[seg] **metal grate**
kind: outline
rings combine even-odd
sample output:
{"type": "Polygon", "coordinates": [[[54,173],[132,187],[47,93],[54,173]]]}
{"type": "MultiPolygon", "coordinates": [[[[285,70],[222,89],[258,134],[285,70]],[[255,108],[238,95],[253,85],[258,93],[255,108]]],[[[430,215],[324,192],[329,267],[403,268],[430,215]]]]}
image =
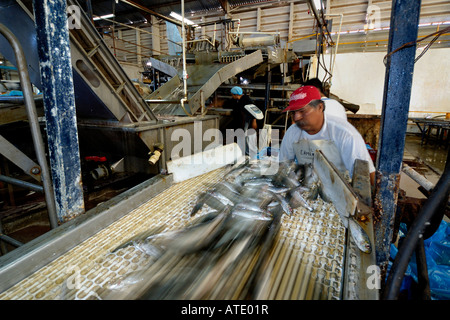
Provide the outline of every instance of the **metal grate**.
{"type": "MultiPolygon", "coordinates": [[[[222,181],[225,170],[222,168],[172,186],[68,252],[1,294],[0,299],[98,299],[105,287],[127,273],[147,267],[152,263],[151,257],[132,247],[126,247],[113,253],[109,252],[131,237],[152,228],[162,227],[162,231],[174,230],[185,226],[199,215],[207,214],[207,206],[194,217],[188,216],[199,193],[212,184],[222,181]]],[[[340,299],[343,275],[345,230],[333,205],[326,203],[319,199],[309,204],[318,210],[312,213],[301,207],[295,210],[291,216],[283,215],[280,230],[263,270],[262,280],[256,289],[257,299],[340,299]]],[[[218,279],[210,291],[203,295],[203,299],[245,299],[248,290],[247,283],[257,259],[258,251],[238,262],[235,269],[218,279]]],[[[186,258],[173,265],[179,268],[189,266],[190,260],[186,258]]]]}

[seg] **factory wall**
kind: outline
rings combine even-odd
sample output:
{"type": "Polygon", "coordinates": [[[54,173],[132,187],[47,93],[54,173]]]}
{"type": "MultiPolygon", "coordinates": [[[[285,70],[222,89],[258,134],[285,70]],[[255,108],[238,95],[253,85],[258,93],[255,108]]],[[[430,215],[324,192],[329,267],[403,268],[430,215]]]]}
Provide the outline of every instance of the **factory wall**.
{"type": "MultiPolygon", "coordinates": [[[[337,54],[332,81],[331,92],[345,100],[360,105],[360,114],[381,114],[385,74],[385,67],[383,63],[385,52],[369,52],[367,53],[347,53],[337,54]]],[[[411,94],[410,109],[409,117],[432,117],[450,112],[450,98],[445,88],[450,88],[450,61],[448,57],[450,53],[450,48],[442,48],[434,49],[430,48],[415,65],[411,94]]],[[[323,78],[325,72],[319,71],[319,78],[323,78]]],[[[328,54],[324,61],[329,61],[328,54]]],[[[418,55],[422,51],[418,50],[418,55]]]]}

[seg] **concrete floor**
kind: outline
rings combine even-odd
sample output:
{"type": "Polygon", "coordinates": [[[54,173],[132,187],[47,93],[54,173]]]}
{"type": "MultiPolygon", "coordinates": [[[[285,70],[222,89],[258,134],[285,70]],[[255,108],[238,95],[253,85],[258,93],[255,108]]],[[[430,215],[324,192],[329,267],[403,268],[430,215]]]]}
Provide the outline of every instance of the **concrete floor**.
{"type": "MultiPolygon", "coordinates": [[[[448,153],[449,147],[432,141],[427,144],[421,145],[421,139],[419,135],[411,134],[407,134],[405,141],[404,156],[403,161],[407,163],[407,164],[433,184],[436,184],[444,171],[448,153]]],[[[416,198],[422,199],[426,198],[423,193],[418,190],[419,184],[402,172],[400,179],[400,188],[406,192],[406,196],[416,198]]],[[[445,221],[450,222],[448,217],[444,216],[445,221]]]]}

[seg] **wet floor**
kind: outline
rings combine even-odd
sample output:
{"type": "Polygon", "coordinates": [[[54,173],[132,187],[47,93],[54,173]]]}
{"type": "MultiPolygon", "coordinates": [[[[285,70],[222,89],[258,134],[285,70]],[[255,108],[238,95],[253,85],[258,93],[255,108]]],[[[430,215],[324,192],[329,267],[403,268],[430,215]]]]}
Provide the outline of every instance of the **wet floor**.
{"type": "Polygon", "coordinates": [[[413,156],[420,159],[427,165],[438,173],[443,174],[448,154],[449,146],[443,143],[439,143],[436,141],[430,141],[422,145],[420,136],[412,134],[407,134],[405,141],[405,154],[408,155],[408,153],[413,156]]]}
{"type": "MultiPolygon", "coordinates": [[[[411,134],[407,134],[405,140],[404,156],[403,161],[431,183],[436,184],[444,171],[447,158],[449,147],[432,141],[426,144],[421,144],[421,139],[419,135],[411,134]]],[[[406,191],[408,197],[422,198],[426,198],[421,192],[416,189],[420,186],[416,182],[403,173],[401,175],[400,187],[406,191]]]]}
{"type": "MultiPolygon", "coordinates": [[[[435,141],[430,141],[424,144],[421,144],[421,138],[419,135],[411,134],[406,135],[403,162],[407,164],[431,183],[436,184],[444,171],[449,151],[449,145],[440,144],[435,141]]],[[[427,197],[418,189],[420,185],[402,171],[400,178],[400,188],[406,192],[406,196],[414,198],[424,199],[427,197]]],[[[444,221],[450,222],[450,218],[444,215],[444,221]]]]}

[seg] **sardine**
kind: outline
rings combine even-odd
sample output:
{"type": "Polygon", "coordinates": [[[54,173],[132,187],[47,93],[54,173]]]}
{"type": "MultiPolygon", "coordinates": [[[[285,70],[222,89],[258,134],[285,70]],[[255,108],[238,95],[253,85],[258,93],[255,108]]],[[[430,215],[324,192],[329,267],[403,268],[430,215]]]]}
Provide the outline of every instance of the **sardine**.
{"type": "Polygon", "coordinates": [[[268,191],[278,194],[284,193],[290,190],[292,188],[287,187],[283,187],[271,186],[269,185],[267,188],[268,191]]]}
{"type": "Polygon", "coordinates": [[[314,170],[314,168],[312,164],[305,164],[304,169],[304,185],[309,187],[318,182],[319,180],[320,182],[319,177],[314,170]]]}
{"type": "Polygon", "coordinates": [[[152,257],[155,259],[159,259],[164,252],[164,249],[154,244],[153,244],[149,242],[153,240],[151,239],[152,238],[141,241],[136,241],[134,244],[135,248],[152,257]]]}
{"type": "Polygon", "coordinates": [[[234,183],[241,186],[245,184],[246,182],[257,179],[261,179],[262,177],[262,176],[253,172],[245,172],[243,173],[242,173],[238,176],[235,178],[234,183]]]}
{"type": "Polygon", "coordinates": [[[249,162],[249,159],[246,158],[244,162],[240,164],[235,165],[225,174],[224,178],[234,180],[236,176],[240,175],[242,172],[246,170],[249,162]]]}
{"type": "Polygon", "coordinates": [[[372,248],[369,237],[365,231],[356,220],[352,217],[348,218],[348,223],[351,235],[358,248],[363,252],[367,253],[371,253],[372,249],[372,248]]]}
{"type": "Polygon", "coordinates": [[[220,233],[221,227],[230,210],[227,208],[218,215],[213,219],[197,225],[176,231],[170,236],[165,239],[165,244],[166,250],[183,254],[195,252],[208,246],[215,237],[220,233]]]}
{"type": "Polygon", "coordinates": [[[245,203],[238,203],[233,209],[233,211],[240,210],[245,210],[243,211],[250,210],[261,214],[265,211],[263,209],[256,204],[252,202],[247,202],[245,203]]]}
{"type": "Polygon", "coordinates": [[[297,208],[300,206],[302,206],[311,212],[315,211],[314,210],[308,203],[301,194],[302,190],[300,186],[299,188],[292,189],[292,190],[288,192],[288,197],[290,206],[293,208],[297,208]]]}
{"type": "Polygon", "coordinates": [[[109,290],[123,290],[135,285],[145,280],[145,274],[142,269],[137,271],[134,271],[126,274],[106,284],[106,289],[109,290]]]}
{"type": "Polygon", "coordinates": [[[215,198],[219,200],[225,205],[234,206],[235,204],[235,202],[231,200],[227,197],[221,193],[217,191],[213,191],[209,193],[215,198]]]}
{"type": "Polygon", "coordinates": [[[158,234],[166,227],[162,226],[158,226],[158,227],[150,229],[140,233],[135,236],[131,238],[111,251],[113,253],[119,250],[128,246],[134,246],[138,243],[140,243],[144,242],[149,239],[158,234]]]}
{"type": "Polygon", "coordinates": [[[263,210],[259,212],[250,209],[238,208],[239,209],[235,209],[231,212],[233,217],[237,216],[243,218],[255,220],[260,220],[269,221],[273,218],[269,215],[263,210]]]}
{"type": "Polygon", "coordinates": [[[205,204],[206,204],[213,209],[217,210],[218,211],[223,211],[227,206],[228,205],[226,200],[222,200],[218,195],[211,192],[203,192],[199,197],[190,214],[190,216],[194,216],[203,206],[205,204]]]}
{"type": "Polygon", "coordinates": [[[274,200],[278,202],[285,213],[290,217],[293,211],[292,207],[289,203],[286,198],[276,193],[274,193],[274,200]]]}

